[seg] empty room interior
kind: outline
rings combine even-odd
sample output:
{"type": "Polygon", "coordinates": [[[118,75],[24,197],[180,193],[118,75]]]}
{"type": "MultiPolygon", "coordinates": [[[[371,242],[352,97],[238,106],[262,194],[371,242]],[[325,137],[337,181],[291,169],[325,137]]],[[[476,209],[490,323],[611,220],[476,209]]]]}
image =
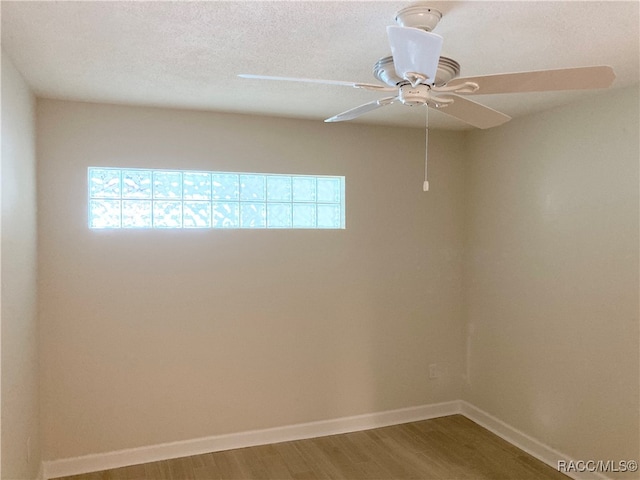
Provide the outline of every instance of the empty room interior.
{"type": "Polygon", "coordinates": [[[355,478],[490,479],[637,479],[640,456],[640,168],[640,4],[636,1],[493,2],[303,1],[67,2],[1,1],[1,161],[0,478],[9,480],[80,479],[355,478]]]}

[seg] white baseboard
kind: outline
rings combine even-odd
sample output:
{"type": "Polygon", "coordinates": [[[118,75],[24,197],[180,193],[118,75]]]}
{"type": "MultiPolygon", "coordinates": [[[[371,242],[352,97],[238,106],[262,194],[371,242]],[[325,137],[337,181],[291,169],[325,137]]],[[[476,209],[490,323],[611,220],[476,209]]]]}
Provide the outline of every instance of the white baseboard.
{"type": "Polygon", "coordinates": [[[287,426],[228,434],[122,450],[43,462],[43,476],[45,480],[58,477],[82,474],[109,469],[232,449],[352,432],[445,416],[460,413],[460,401],[447,402],[341,418],[287,426]]]}
{"type": "MultiPolygon", "coordinates": [[[[511,426],[465,401],[460,401],[460,413],[479,425],[483,427],[505,440],[555,469],[557,469],[559,459],[568,462],[572,461],[575,465],[575,460],[511,426]]],[[[598,472],[562,472],[576,480],[610,480],[610,478],[598,472]]]]}
{"type": "MultiPolygon", "coordinates": [[[[576,462],[570,457],[552,448],[465,401],[453,401],[308,423],[201,438],[76,457],[42,462],[41,472],[38,478],[43,480],[104,470],[225,450],[346,433],[458,414],[461,414],[505,440],[555,469],[559,460],[576,462]]],[[[568,476],[576,480],[612,480],[599,472],[566,472],[568,476]]]]}

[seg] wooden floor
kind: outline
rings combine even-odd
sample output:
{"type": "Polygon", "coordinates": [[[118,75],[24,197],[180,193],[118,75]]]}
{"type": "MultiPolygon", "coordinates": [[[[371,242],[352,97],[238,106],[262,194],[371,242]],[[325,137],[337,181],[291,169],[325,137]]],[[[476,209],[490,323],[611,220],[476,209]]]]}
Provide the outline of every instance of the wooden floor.
{"type": "Polygon", "coordinates": [[[452,479],[497,480],[502,479],[525,480],[568,479],[565,475],[544,464],[461,415],[445,417],[364,431],[326,437],[232,450],[152,463],[69,477],[64,480],[122,480],[163,479],[178,480],[197,479],[206,480],[229,479],[382,479],[452,479]]]}

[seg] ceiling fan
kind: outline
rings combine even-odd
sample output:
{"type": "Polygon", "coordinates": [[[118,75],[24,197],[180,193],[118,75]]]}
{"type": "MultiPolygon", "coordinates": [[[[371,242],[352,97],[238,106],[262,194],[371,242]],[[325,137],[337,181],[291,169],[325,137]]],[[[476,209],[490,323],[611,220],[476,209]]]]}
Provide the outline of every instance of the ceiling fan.
{"type": "MultiPolygon", "coordinates": [[[[507,73],[470,77],[460,77],[460,64],[452,59],[441,55],[443,37],[432,32],[442,17],[442,12],[418,2],[396,12],[395,20],[398,25],[387,26],[387,34],[392,54],[378,60],[374,65],[373,74],[382,84],[247,74],[240,74],[241,78],[341,85],[381,92],[392,92],[392,95],[355,107],[325,120],[325,122],[335,122],[351,120],[371,111],[397,102],[409,106],[426,106],[441,111],[477,128],[485,129],[494,127],[509,121],[511,117],[467,98],[472,95],[593,89],[609,87],[615,78],[614,70],[609,66],[597,66],[507,73]]],[[[424,188],[429,189],[426,180],[424,188]]]]}

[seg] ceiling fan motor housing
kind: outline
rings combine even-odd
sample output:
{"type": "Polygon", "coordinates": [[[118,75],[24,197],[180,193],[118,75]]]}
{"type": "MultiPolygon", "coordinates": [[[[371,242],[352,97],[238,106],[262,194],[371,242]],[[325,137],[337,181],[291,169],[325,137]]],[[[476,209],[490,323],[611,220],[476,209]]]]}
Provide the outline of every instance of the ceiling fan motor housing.
{"type": "Polygon", "coordinates": [[[402,9],[396,13],[395,20],[400,26],[418,28],[430,32],[434,29],[442,17],[442,13],[435,9],[426,6],[426,5],[418,3],[419,4],[414,4],[402,9]]]}
{"type": "MultiPolygon", "coordinates": [[[[375,78],[388,85],[393,87],[407,82],[396,74],[392,56],[387,56],[378,60],[374,66],[373,73],[375,78]]],[[[460,64],[454,60],[440,55],[434,85],[437,86],[442,86],[460,75],[460,64]]]]}

